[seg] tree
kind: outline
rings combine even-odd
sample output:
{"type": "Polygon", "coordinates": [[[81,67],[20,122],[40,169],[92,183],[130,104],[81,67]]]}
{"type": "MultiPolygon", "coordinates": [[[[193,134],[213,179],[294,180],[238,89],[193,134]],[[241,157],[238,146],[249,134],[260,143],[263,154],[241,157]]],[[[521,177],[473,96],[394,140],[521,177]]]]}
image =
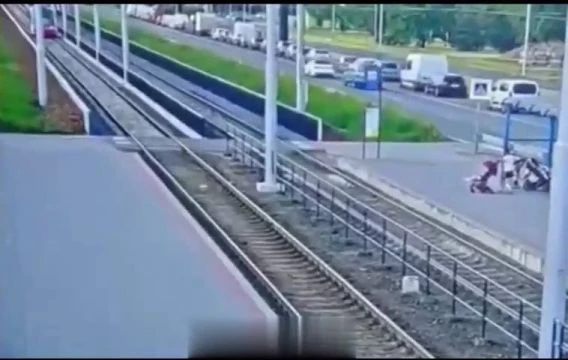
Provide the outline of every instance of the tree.
{"type": "Polygon", "coordinates": [[[509,20],[505,15],[498,15],[489,18],[485,23],[485,37],[489,45],[499,51],[504,52],[512,49],[519,45],[516,39],[515,32],[513,26],[509,20]]]}
{"type": "Polygon", "coordinates": [[[467,14],[457,16],[457,23],[456,28],[450,39],[451,45],[457,49],[463,51],[476,51],[482,49],[485,44],[485,41],[480,24],[475,15],[467,14]]]}

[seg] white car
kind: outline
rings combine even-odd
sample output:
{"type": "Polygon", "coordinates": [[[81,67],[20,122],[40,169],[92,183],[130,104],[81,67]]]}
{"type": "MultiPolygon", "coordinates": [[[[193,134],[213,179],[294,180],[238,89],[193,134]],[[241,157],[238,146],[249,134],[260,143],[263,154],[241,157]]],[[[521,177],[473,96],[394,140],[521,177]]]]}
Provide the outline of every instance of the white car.
{"type": "Polygon", "coordinates": [[[291,44],[291,42],[289,41],[278,41],[277,46],[277,55],[281,56],[285,56],[288,48],[291,44]]]}
{"type": "Polygon", "coordinates": [[[505,100],[514,101],[524,101],[536,99],[540,96],[540,88],[538,82],[522,79],[498,79],[493,85],[490,94],[489,110],[504,110],[503,103],[505,100]]]}
{"type": "Polygon", "coordinates": [[[335,72],[333,64],[329,60],[325,59],[315,59],[307,62],[304,69],[305,75],[312,77],[335,77],[335,72]]]}
{"type": "Polygon", "coordinates": [[[225,34],[226,30],[221,28],[215,28],[212,33],[211,35],[212,39],[219,41],[222,41],[225,36],[225,34]]]}
{"type": "Polygon", "coordinates": [[[244,40],[242,34],[239,34],[231,33],[229,37],[228,42],[234,45],[242,46],[241,45],[241,44],[244,40]]]}
{"type": "Polygon", "coordinates": [[[296,44],[291,44],[286,48],[284,56],[291,59],[294,59],[296,54],[296,48],[297,48],[296,44]]]}
{"type": "Polygon", "coordinates": [[[330,58],[330,54],[328,51],[314,48],[310,48],[306,54],[305,55],[305,56],[307,60],[316,59],[325,59],[329,60],[330,58]]]}

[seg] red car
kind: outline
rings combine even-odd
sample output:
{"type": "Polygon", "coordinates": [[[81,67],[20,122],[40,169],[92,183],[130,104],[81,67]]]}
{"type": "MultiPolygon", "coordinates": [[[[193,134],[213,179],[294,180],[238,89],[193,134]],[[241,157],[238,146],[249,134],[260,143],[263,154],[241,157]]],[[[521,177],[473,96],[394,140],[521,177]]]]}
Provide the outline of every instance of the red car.
{"type": "MultiPolygon", "coordinates": [[[[53,25],[45,25],[43,30],[44,38],[45,39],[57,39],[61,37],[61,35],[58,29],[53,25]]],[[[35,37],[35,32],[34,30],[31,34],[35,37]]]]}
{"type": "Polygon", "coordinates": [[[57,39],[61,37],[61,35],[57,27],[53,25],[47,25],[45,26],[44,27],[44,38],[47,39],[57,39]]]}

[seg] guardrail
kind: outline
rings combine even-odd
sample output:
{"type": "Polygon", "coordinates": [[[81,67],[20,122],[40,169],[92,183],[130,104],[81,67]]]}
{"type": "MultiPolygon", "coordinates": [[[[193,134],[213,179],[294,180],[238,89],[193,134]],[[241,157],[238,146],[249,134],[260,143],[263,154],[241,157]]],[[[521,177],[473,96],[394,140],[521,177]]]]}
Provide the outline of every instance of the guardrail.
{"type": "MultiPolygon", "coordinates": [[[[131,53],[180,76],[185,79],[226,99],[231,102],[248,110],[260,116],[264,116],[264,96],[260,94],[188,65],[182,63],[163,54],[158,53],[138,43],[130,41],[130,49],[131,53]]],[[[285,104],[278,103],[277,110],[278,125],[303,136],[307,139],[321,141],[330,128],[324,124],[321,119],[307,113],[302,113],[285,104]]],[[[121,39],[118,35],[101,28],[101,37],[121,47],[121,39]]],[[[81,27],[93,33],[94,29],[93,23],[81,19],[81,27]]],[[[67,14],[68,19],[74,21],[73,15],[67,14]]]]}
{"type": "MultiPolygon", "coordinates": [[[[480,336],[485,339],[489,325],[516,344],[518,357],[526,353],[537,354],[534,345],[527,343],[524,327],[538,332],[538,326],[527,316],[528,312],[540,311],[538,307],[515,294],[469,266],[429,241],[419,236],[391,219],[384,216],[368,205],[360,202],[336,185],[286,156],[283,149],[276,157],[277,180],[284,188],[283,192],[291,198],[301,202],[306,209],[310,208],[315,211],[317,219],[328,218],[330,225],[342,224],[345,238],[361,238],[360,245],[364,253],[374,250],[378,252],[382,265],[386,262],[387,256],[394,259],[401,264],[401,277],[411,272],[422,279],[423,290],[429,295],[434,288],[451,298],[451,311],[455,316],[457,304],[480,319],[480,336]],[[505,293],[518,301],[518,307],[513,310],[495,297],[496,292],[505,293]],[[509,319],[507,327],[501,324],[488,312],[490,308],[498,310],[509,319]],[[476,299],[476,303],[471,302],[472,297],[476,299]]],[[[230,138],[227,143],[227,150],[238,160],[251,168],[264,169],[264,142],[230,125],[226,128],[230,138]]]]}

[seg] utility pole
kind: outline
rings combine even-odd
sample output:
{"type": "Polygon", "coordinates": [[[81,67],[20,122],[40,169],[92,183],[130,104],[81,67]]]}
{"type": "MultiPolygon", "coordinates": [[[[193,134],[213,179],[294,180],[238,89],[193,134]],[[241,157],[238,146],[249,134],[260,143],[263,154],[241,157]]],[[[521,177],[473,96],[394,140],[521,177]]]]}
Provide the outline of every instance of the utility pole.
{"type": "MultiPolygon", "coordinates": [[[[558,136],[554,146],[552,170],[548,226],[544,272],[544,278],[538,354],[539,358],[551,358],[553,345],[556,340],[553,336],[554,332],[558,338],[560,333],[552,331],[556,321],[565,323],[565,304],[568,255],[568,141],[568,105],[565,101],[560,104],[560,112],[558,122],[558,136]]],[[[562,70],[561,99],[566,99],[568,95],[568,56],[564,56],[562,70]]],[[[568,54],[568,15],[567,13],[565,43],[565,54],[568,54]]]]}
{"type": "Polygon", "coordinates": [[[275,163],[276,159],[275,152],[276,133],[277,123],[277,97],[278,75],[276,52],[277,38],[276,27],[278,15],[278,4],[267,4],[267,17],[266,22],[267,26],[266,33],[266,45],[267,51],[266,56],[265,79],[265,146],[264,169],[264,181],[257,183],[257,191],[262,192],[274,192],[278,191],[278,185],[276,181],[275,170],[275,163]]]}
{"type": "Polygon", "coordinates": [[[335,4],[332,4],[331,13],[331,31],[334,32],[335,32],[335,20],[336,16],[335,12],[336,12],[335,4]]]}
{"type": "Polygon", "coordinates": [[[527,4],[526,9],[525,31],[524,42],[523,55],[521,73],[522,76],[526,76],[526,70],[528,58],[528,51],[530,35],[531,19],[531,13],[532,8],[531,4],[527,4]]]}
{"type": "Polygon", "coordinates": [[[37,82],[38,102],[40,107],[45,107],[47,104],[47,93],[46,74],[45,53],[43,23],[42,5],[40,4],[33,5],[35,25],[36,49],[36,64],[37,82]]]}
{"type": "Polygon", "coordinates": [[[305,11],[304,4],[296,4],[296,42],[297,46],[296,57],[296,109],[301,112],[305,112],[306,100],[306,89],[304,71],[305,63],[303,50],[304,46],[304,29],[305,11]]]}
{"type": "Polygon", "coordinates": [[[379,4],[378,17],[378,31],[377,41],[379,46],[382,46],[383,44],[384,21],[384,4],[379,4]]]}
{"type": "Polygon", "coordinates": [[[95,34],[95,57],[96,61],[99,61],[100,47],[100,36],[101,34],[98,4],[93,4],[93,18],[95,34]]]}
{"type": "Polygon", "coordinates": [[[80,48],[81,38],[81,31],[80,24],[81,20],[80,17],[79,6],[78,4],[74,4],[74,14],[75,28],[76,46],[80,48]]]}
{"type": "Polygon", "coordinates": [[[125,84],[128,83],[129,61],[129,45],[128,28],[126,10],[126,4],[121,4],[121,27],[122,49],[122,55],[123,77],[123,81],[125,84]]]}
{"type": "Polygon", "coordinates": [[[67,24],[67,4],[62,4],[62,20],[63,34],[66,39],[67,37],[67,31],[68,33],[67,24]]]}

